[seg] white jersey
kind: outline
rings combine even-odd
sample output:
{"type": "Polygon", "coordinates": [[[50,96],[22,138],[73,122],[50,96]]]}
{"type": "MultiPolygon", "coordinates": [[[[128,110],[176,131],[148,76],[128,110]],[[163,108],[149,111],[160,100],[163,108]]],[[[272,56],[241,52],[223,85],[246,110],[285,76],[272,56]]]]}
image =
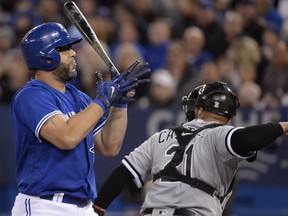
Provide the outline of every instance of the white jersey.
{"type": "MultiPolygon", "coordinates": [[[[236,172],[237,166],[241,160],[246,159],[235,153],[231,147],[230,142],[231,134],[238,129],[227,125],[214,128],[209,128],[202,131],[193,138],[186,147],[182,162],[176,168],[183,174],[193,178],[197,178],[209,184],[217,190],[220,196],[224,196],[228,189],[236,172]]],[[[222,215],[223,207],[218,199],[201,190],[192,187],[179,181],[164,181],[160,178],[155,181],[147,193],[144,202],[142,206],[142,210],[148,208],[161,208],[165,207],[184,208],[189,209],[197,215],[214,216],[218,216],[222,215]]],[[[157,133],[152,136],[122,160],[122,162],[133,175],[135,183],[138,187],[142,187],[150,176],[157,173],[166,166],[170,162],[174,155],[175,147],[179,146],[177,141],[175,132],[169,128],[157,133]]],[[[216,122],[205,122],[201,120],[194,120],[183,125],[186,128],[194,130],[204,126],[216,122]]]]}

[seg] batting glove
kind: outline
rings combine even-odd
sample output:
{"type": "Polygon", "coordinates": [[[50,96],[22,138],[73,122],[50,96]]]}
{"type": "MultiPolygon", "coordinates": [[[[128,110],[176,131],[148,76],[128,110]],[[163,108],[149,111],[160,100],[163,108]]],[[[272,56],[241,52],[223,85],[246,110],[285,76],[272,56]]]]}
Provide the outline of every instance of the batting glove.
{"type": "Polygon", "coordinates": [[[132,98],[135,94],[135,88],[140,85],[149,82],[149,79],[138,79],[145,76],[149,74],[151,71],[148,67],[148,63],[140,64],[140,62],[139,61],[135,61],[129,68],[120,75],[117,78],[117,73],[114,69],[110,70],[111,75],[111,79],[116,79],[120,77],[121,89],[121,94],[120,94],[116,97],[115,101],[112,105],[116,107],[122,108],[126,108],[128,104],[135,100],[132,98]]]}
{"type": "Polygon", "coordinates": [[[100,72],[96,72],[96,80],[97,86],[96,91],[97,97],[92,101],[97,104],[102,108],[104,112],[110,107],[112,103],[115,99],[119,90],[119,84],[117,84],[112,80],[113,81],[104,82],[103,84],[103,78],[100,72]]]}

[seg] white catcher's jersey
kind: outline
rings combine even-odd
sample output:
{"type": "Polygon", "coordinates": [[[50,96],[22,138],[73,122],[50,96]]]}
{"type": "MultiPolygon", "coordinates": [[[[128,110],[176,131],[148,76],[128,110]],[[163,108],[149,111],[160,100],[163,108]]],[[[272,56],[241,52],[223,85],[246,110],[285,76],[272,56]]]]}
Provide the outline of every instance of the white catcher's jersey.
{"type": "MultiPolygon", "coordinates": [[[[218,192],[220,196],[224,196],[229,187],[232,180],[235,174],[238,163],[245,158],[238,155],[232,150],[230,143],[230,138],[232,133],[239,128],[235,128],[227,125],[203,130],[194,137],[186,147],[183,160],[176,168],[183,174],[204,181],[214,187],[218,192]]],[[[143,204],[142,209],[149,208],[163,208],[165,207],[186,208],[199,215],[220,216],[223,210],[220,201],[216,198],[200,190],[179,181],[174,182],[157,179],[148,191],[143,204]]],[[[122,162],[133,175],[135,183],[138,187],[142,187],[150,176],[157,173],[161,170],[170,162],[174,154],[175,147],[179,145],[177,141],[175,132],[169,129],[166,129],[153,135],[122,160],[122,162]]],[[[183,125],[185,127],[193,130],[215,122],[205,122],[201,120],[194,120],[183,125]]]]}

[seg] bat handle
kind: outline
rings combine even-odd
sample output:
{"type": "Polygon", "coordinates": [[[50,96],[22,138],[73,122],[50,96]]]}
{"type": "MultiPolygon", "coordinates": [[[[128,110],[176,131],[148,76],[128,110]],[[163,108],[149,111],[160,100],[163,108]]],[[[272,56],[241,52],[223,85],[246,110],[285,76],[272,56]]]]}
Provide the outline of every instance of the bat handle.
{"type": "Polygon", "coordinates": [[[109,68],[109,69],[111,76],[112,81],[114,79],[119,75],[120,75],[119,71],[117,69],[114,65],[110,65],[109,68]]]}

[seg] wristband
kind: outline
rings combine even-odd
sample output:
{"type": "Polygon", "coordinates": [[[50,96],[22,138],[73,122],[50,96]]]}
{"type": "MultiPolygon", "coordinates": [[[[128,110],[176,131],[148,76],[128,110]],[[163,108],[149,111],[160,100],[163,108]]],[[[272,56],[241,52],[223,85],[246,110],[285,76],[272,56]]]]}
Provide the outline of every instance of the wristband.
{"type": "Polygon", "coordinates": [[[106,108],[102,101],[98,99],[94,99],[93,102],[100,106],[102,109],[105,114],[106,108]]]}
{"type": "Polygon", "coordinates": [[[111,105],[117,108],[121,108],[126,109],[128,108],[128,104],[114,103],[116,104],[113,104],[111,105]]]}

